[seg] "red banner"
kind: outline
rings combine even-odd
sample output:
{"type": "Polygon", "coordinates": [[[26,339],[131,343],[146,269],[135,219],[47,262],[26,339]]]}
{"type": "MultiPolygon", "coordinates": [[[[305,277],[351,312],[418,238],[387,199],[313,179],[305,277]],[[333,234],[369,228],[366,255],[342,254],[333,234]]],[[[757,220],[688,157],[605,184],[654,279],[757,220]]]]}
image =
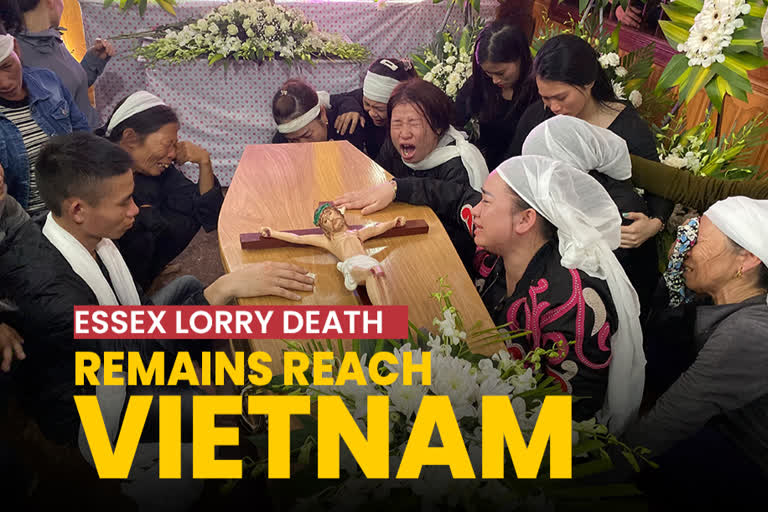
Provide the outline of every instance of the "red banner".
{"type": "Polygon", "coordinates": [[[403,339],[408,338],[408,306],[403,306],[161,306],[74,306],[74,339],[301,339],[375,339],[380,338],[403,339]]]}

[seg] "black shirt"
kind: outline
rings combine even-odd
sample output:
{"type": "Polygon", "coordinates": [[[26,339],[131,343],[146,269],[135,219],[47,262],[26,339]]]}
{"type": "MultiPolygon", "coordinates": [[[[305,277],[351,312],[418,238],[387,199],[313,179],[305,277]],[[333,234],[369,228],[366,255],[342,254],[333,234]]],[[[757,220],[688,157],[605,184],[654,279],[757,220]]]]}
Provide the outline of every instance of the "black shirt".
{"type": "Polygon", "coordinates": [[[348,98],[349,102],[345,102],[340,108],[342,113],[353,111],[360,113],[365,120],[365,126],[361,128],[359,124],[354,132],[362,131],[363,138],[365,147],[364,150],[371,159],[376,159],[381,148],[388,137],[387,126],[376,126],[373,121],[363,107],[363,90],[360,88],[338,96],[344,96],[348,98]]]}

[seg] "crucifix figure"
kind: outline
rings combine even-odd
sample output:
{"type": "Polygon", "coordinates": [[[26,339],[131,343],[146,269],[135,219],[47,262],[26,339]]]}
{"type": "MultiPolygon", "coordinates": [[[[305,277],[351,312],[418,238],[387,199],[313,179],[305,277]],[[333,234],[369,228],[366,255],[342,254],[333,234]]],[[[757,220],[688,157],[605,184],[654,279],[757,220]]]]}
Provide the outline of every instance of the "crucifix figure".
{"type": "Polygon", "coordinates": [[[393,220],[364,227],[358,230],[350,229],[342,212],[330,203],[323,203],[314,212],[314,224],[322,229],[323,234],[298,235],[288,232],[274,231],[268,227],[262,227],[260,231],[261,236],[274,238],[295,244],[308,245],[325,249],[339,259],[337,269],[344,275],[346,288],[352,292],[360,285],[365,285],[372,304],[383,305],[383,294],[378,281],[384,272],[378,261],[367,254],[363,242],[396,227],[406,226],[406,219],[400,215],[393,220]]]}

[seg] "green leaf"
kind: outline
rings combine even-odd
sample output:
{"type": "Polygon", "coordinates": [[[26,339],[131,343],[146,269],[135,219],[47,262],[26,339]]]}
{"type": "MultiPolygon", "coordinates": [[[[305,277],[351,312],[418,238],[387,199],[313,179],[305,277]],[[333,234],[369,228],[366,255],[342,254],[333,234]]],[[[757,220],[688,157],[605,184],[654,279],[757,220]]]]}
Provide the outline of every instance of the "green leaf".
{"type": "Polygon", "coordinates": [[[703,0],[677,0],[673,3],[676,3],[688,7],[697,11],[698,12],[702,10],[703,6],[703,0]]]}
{"type": "Polygon", "coordinates": [[[115,0],[104,0],[104,2],[103,6],[106,8],[110,6],[114,1],[115,0]]]}
{"type": "Polygon", "coordinates": [[[143,17],[147,7],[147,0],[138,0],[138,7],[140,16],[143,17]]]}
{"type": "Polygon", "coordinates": [[[690,27],[694,24],[695,16],[699,13],[696,10],[684,5],[677,1],[672,3],[663,4],[663,9],[672,22],[685,26],[690,27]]]}
{"type": "Polygon", "coordinates": [[[659,91],[674,87],[675,83],[678,79],[688,68],[688,58],[683,54],[675,54],[670,60],[658,80],[656,90],[659,91]]]}
{"type": "Polygon", "coordinates": [[[744,72],[756,69],[765,66],[768,62],[761,57],[746,53],[741,53],[735,54],[729,51],[729,49],[726,49],[722,52],[725,57],[724,65],[729,68],[737,72],[740,70],[744,72]]]}
{"type": "Polygon", "coordinates": [[[695,66],[691,68],[691,74],[680,85],[680,90],[679,95],[683,100],[686,103],[690,102],[693,98],[711,79],[716,73],[710,68],[704,68],[700,66],[695,66]]]}
{"type": "Polygon", "coordinates": [[[718,112],[722,112],[723,99],[727,91],[727,83],[721,76],[717,76],[704,87],[712,104],[717,110],[718,112]]]}
{"type": "Polygon", "coordinates": [[[176,16],[175,9],[174,10],[175,0],[156,0],[156,1],[161,8],[170,14],[174,16],[176,16]]]}
{"type": "Polygon", "coordinates": [[[220,60],[224,58],[224,55],[220,54],[216,53],[218,54],[213,54],[209,56],[208,61],[209,66],[211,66],[220,60]]]}
{"type": "Polygon", "coordinates": [[[667,40],[672,48],[676,50],[679,45],[687,41],[689,34],[687,29],[670,21],[664,20],[660,20],[659,24],[667,40]]]}
{"type": "Polygon", "coordinates": [[[731,87],[735,87],[745,89],[750,87],[750,81],[745,71],[740,72],[726,66],[722,63],[714,62],[711,67],[718,75],[728,82],[731,87]]]}

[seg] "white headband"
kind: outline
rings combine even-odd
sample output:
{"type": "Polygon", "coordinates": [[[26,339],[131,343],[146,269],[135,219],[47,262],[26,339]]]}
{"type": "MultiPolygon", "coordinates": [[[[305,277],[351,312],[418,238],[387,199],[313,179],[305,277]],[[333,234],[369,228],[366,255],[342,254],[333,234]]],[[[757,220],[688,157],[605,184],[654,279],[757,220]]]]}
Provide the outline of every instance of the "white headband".
{"type": "Polygon", "coordinates": [[[113,114],[107,127],[105,134],[108,138],[114,128],[124,121],[139,113],[156,106],[166,106],[166,103],[156,96],[146,91],[138,91],[128,97],[122,104],[113,114]]]}
{"type": "Polygon", "coordinates": [[[733,196],[715,203],[704,213],[721,232],[740,246],[755,255],[763,264],[768,265],[768,243],[766,243],[766,225],[768,221],[768,200],[760,200],[739,196],[733,196]]]}
{"type": "Polygon", "coordinates": [[[0,35],[0,62],[4,61],[11,53],[13,51],[14,43],[14,37],[8,34],[3,34],[5,35],[0,35]]]}
{"type": "Polygon", "coordinates": [[[373,73],[368,71],[364,80],[363,89],[363,95],[370,100],[382,103],[387,103],[395,87],[401,82],[393,78],[373,73]]]}
{"type": "Polygon", "coordinates": [[[277,125],[278,132],[282,134],[291,133],[303,128],[315,119],[316,119],[320,112],[321,105],[327,109],[331,107],[330,102],[330,94],[325,91],[317,91],[318,101],[319,103],[300,116],[290,121],[277,125]]]}

